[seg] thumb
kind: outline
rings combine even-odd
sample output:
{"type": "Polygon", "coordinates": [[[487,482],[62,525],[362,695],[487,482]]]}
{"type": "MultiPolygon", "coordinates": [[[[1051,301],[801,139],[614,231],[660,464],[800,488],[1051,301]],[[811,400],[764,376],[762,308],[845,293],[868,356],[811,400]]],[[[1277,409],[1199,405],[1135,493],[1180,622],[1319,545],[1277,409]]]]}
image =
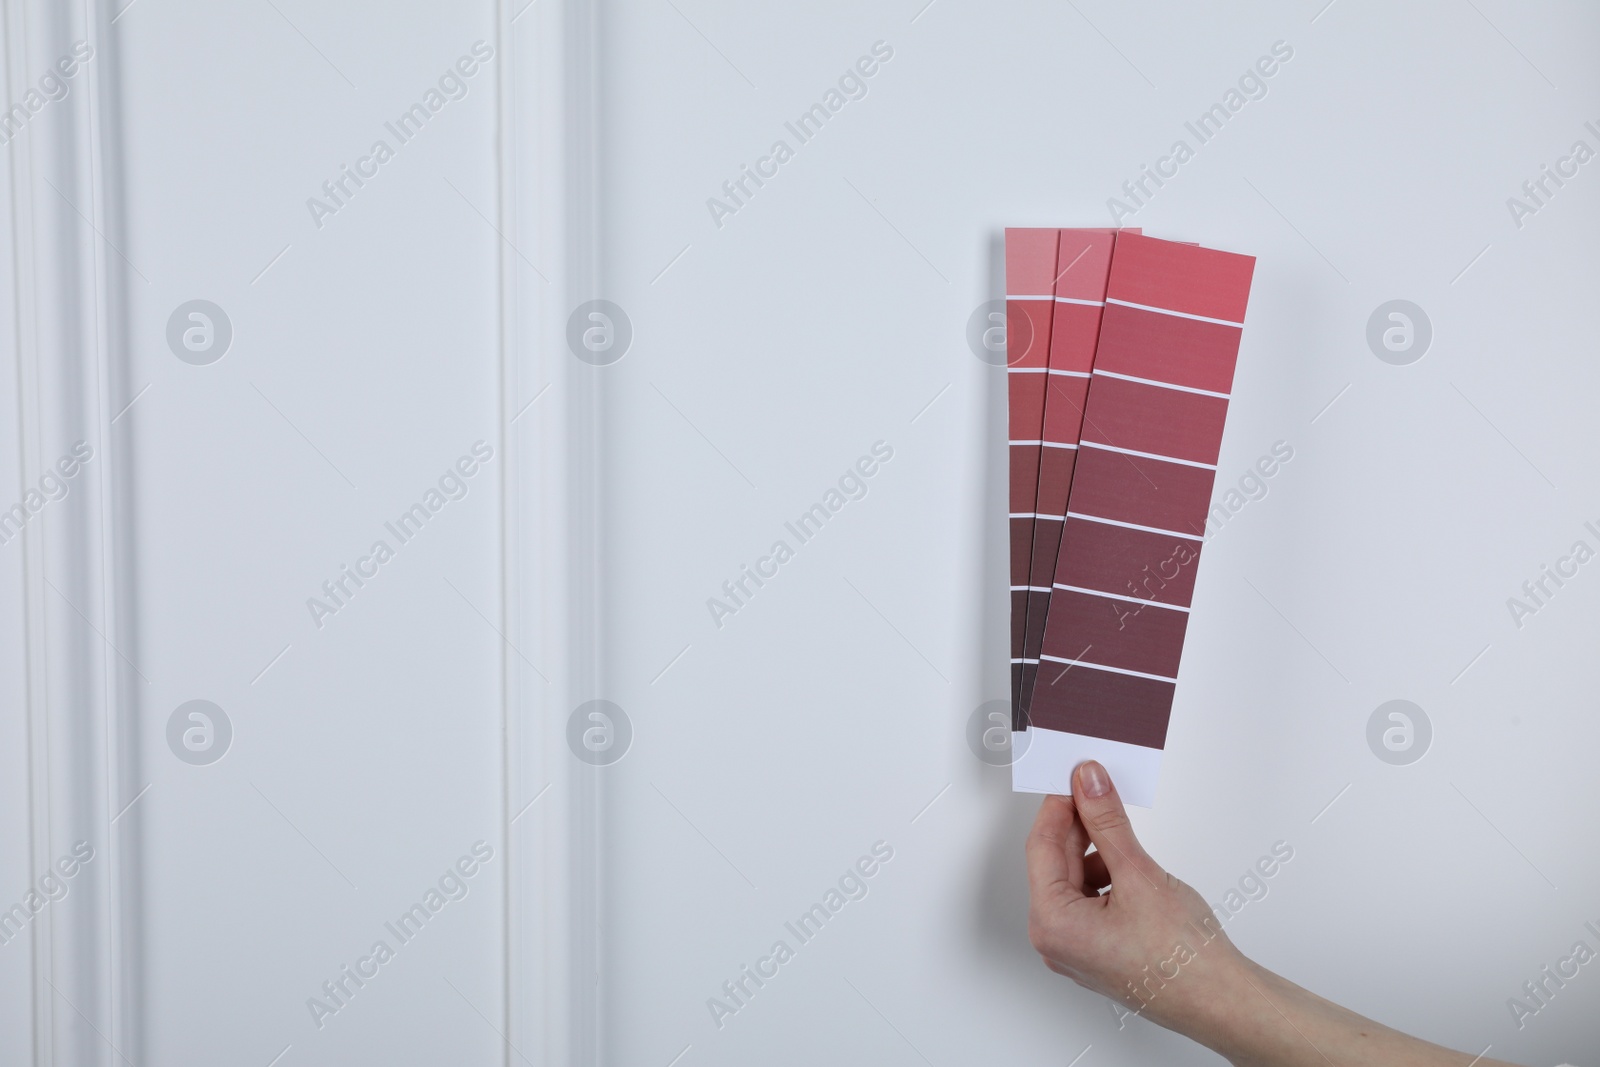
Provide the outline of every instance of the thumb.
{"type": "Polygon", "coordinates": [[[1073,800],[1090,839],[1101,856],[1114,883],[1127,883],[1136,878],[1149,882],[1153,886],[1165,882],[1165,873],[1145,851],[1136,837],[1122,802],[1105,768],[1091,759],[1079,765],[1074,774],[1073,800]]]}

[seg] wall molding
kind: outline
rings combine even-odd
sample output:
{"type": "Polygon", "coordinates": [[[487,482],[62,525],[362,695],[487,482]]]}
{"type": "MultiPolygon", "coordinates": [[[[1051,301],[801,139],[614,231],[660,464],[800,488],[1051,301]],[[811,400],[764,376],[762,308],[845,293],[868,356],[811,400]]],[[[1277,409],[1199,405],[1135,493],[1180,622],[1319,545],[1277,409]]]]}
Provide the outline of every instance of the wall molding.
{"type": "Polygon", "coordinates": [[[510,646],[503,653],[506,701],[507,921],[507,1061],[554,1067],[600,1064],[604,1057],[601,975],[602,769],[580,764],[566,746],[566,720],[580,702],[599,695],[601,673],[600,480],[603,369],[580,363],[567,348],[566,323],[572,308],[599,292],[599,9],[596,0],[500,0],[499,126],[502,334],[502,438],[505,445],[505,629],[510,646]],[[524,653],[538,665],[539,676],[524,662],[524,653]]]}
{"type": "Polygon", "coordinates": [[[133,616],[131,438],[114,420],[113,397],[124,395],[128,368],[126,266],[115,251],[123,233],[115,35],[107,30],[112,13],[104,4],[66,5],[40,0],[3,0],[8,102],[23,100],[40,75],[81,41],[95,50],[70,82],[67,97],[44,105],[7,146],[14,259],[19,446],[23,482],[31,482],[81,439],[95,451],[68,495],[26,525],[22,538],[29,785],[29,854],[35,880],[78,841],[90,842],[96,858],[74,884],[75,906],[47,908],[31,926],[33,1062],[108,1065],[141,1056],[138,962],[138,819],[119,817],[140,789],[136,730],[143,697],[133,616]]]}
{"type": "MultiPolygon", "coordinates": [[[[6,149],[13,231],[19,438],[23,481],[29,481],[82,438],[96,451],[70,495],[26,527],[20,552],[25,578],[30,865],[35,878],[80,839],[94,845],[93,880],[74,882],[75,907],[49,910],[32,926],[32,1063],[103,1067],[147,1060],[143,1031],[139,808],[127,808],[147,781],[139,766],[140,735],[151,715],[138,667],[135,465],[130,421],[113,422],[129,382],[128,268],[115,248],[125,247],[115,0],[73,6],[49,0],[1,0],[7,100],[19,100],[46,67],[82,39],[96,50],[64,100],[49,104],[6,149]]],[[[599,8],[593,0],[499,0],[497,11],[500,408],[503,734],[506,1063],[599,1064],[604,1053],[600,986],[603,776],[574,759],[566,744],[566,718],[579,703],[601,693],[600,458],[603,370],[580,363],[566,348],[569,310],[599,291],[599,8]]]]}

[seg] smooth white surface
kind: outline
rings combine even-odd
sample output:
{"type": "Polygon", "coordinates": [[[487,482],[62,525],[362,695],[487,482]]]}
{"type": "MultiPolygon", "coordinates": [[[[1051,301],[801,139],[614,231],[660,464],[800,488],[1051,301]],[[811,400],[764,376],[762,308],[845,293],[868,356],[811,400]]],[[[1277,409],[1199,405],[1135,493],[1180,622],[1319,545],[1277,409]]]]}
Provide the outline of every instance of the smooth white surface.
{"type": "MultiPolygon", "coordinates": [[[[479,39],[494,39],[491,4],[317,7],[283,2],[239,9],[165,1],[94,10],[95,59],[27,129],[29,156],[8,149],[41,211],[23,221],[51,264],[84,247],[78,307],[55,295],[33,312],[49,326],[37,360],[54,375],[81,362],[89,416],[46,402],[33,462],[54,462],[58,437],[87,439],[97,457],[66,499],[34,522],[70,527],[86,500],[111,501],[114,476],[129,506],[85,525],[90,557],[115,574],[98,591],[74,557],[35,556],[49,633],[78,636],[132,682],[130,701],[88,676],[52,677],[44,688],[47,752],[86,751],[106,793],[93,812],[112,837],[38,924],[71,933],[85,908],[109,914],[91,937],[104,959],[83,992],[61,980],[65,958],[27,960],[27,942],[0,947],[0,981],[30,980],[43,1036],[6,1027],[0,1060],[22,1064],[54,1047],[60,1063],[207,1063],[500,1062],[505,1013],[505,858],[501,850],[404,946],[385,929],[480,840],[498,846],[504,829],[500,605],[500,483],[494,460],[403,546],[386,528],[480,440],[499,446],[498,237],[472,205],[495,206],[495,78],[492,63],[319,229],[305,201],[360,156],[479,39]],[[194,297],[215,301],[232,320],[232,347],[208,367],[180,361],[166,343],[168,315],[194,297]],[[233,723],[231,748],[209,767],[181,762],[167,744],[168,715],[196,697],[218,703],[233,723]],[[306,603],[380,539],[397,553],[318,626],[306,603]],[[307,1003],[366,955],[381,938],[397,956],[318,1021],[307,1003]],[[105,141],[84,134],[77,157],[52,137],[93,101],[105,141]],[[125,292],[106,329],[73,335],[55,322],[90,321],[125,292]],[[105,733],[73,727],[107,705],[105,733]],[[129,624],[107,617],[111,589],[129,624]]],[[[13,840],[27,841],[29,811],[15,804],[8,771],[0,896],[7,906],[27,887],[12,872],[13,840]]],[[[70,812],[69,782],[50,782],[35,792],[70,812]]],[[[22,564],[15,544],[0,547],[9,591],[22,564]]],[[[7,675],[5,747],[27,724],[12,708],[7,675]]],[[[47,864],[70,848],[70,840],[30,842],[47,864]]],[[[10,5],[9,35],[43,32],[10,5]]]]}
{"type": "Polygon", "coordinates": [[[125,43],[130,255],[151,278],[132,309],[138,369],[152,387],[132,411],[141,484],[142,668],[152,681],[147,757],[153,786],[141,804],[148,850],[147,1007],[149,1061],[269,1060],[290,1043],[295,1063],[498,1061],[504,1046],[487,1020],[502,1019],[503,854],[403,949],[384,930],[480,839],[495,843],[501,824],[498,606],[499,471],[494,459],[406,545],[386,529],[479,440],[497,445],[496,235],[478,214],[494,204],[494,74],[491,62],[319,230],[305,203],[386,131],[474,42],[494,38],[489,4],[324,9],[293,4],[236,12],[201,2],[136,6],[117,22],[125,43]],[[218,764],[194,769],[173,759],[161,730],[168,707],[197,696],[218,701],[234,719],[235,746],[218,764]],[[167,351],[162,330],[173,305],[201,295],[222,304],[235,324],[233,350],[211,367],[188,367],[167,351]],[[336,1014],[317,1025],[306,1001],[383,938],[399,953],[336,1014]],[[333,617],[314,623],[306,601],[382,539],[397,552],[333,617]]]}
{"type": "Polygon", "coordinates": [[[1299,982],[1390,1024],[1469,1051],[1537,1063],[1594,1057],[1600,981],[1586,975],[1519,1031],[1505,1001],[1581,936],[1600,899],[1600,857],[1588,844],[1598,806],[1600,579],[1588,567],[1519,631],[1505,601],[1600,516],[1595,430],[1600,160],[1517,229],[1505,201],[1600,117],[1599,18],[1591,9],[1487,2],[1244,4],[818,4],[780,8],[638,1],[607,8],[607,294],[633,316],[637,342],[611,376],[611,695],[635,717],[636,746],[612,777],[610,948],[602,975],[620,1063],[738,1064],[997,1063],[1133,1065],[1219,1062],[1140,1021],[1120,1031],[1105,1004],[1045,970],[1027,942],[1022,842],[1038,799],[1009,793],[1009,772],[976,761],[963,737],[972,710],[1007,693],[1004,372],[974,358],[963,336],[972,309],[1003,294],[1000,241],[1004,226],[1109,226],[1107,203],[1281,39],[1295,55],[1126,225],[1259,257],[1217,479],[1219,499],[1281,440],[1295,453],[1206,543],[1156,809],[1133,814],[1156,859],[1216,901],[1279,839],[1297,854],[1228,928],[1242,948],[1299,982]],[[876,838],[898,850],[874,885],[720,1030],[705,1004],[876,838]],[[896,50],[868,86],[718,229],[705,205],[880,38],[896,50]],[[880,438],[896,456],[719,629],[705,606],[880,438]],[[1386,766],[1366,746],[1367,717],[1396,696],[1417,701],[1434,722],[1433,749],[1412,767],[1386,766]],[[1417,301],[1433,320],[1432,350],[1406,368],[1381,363],[1364,340],[1368,315],[1395,297],[1417,301]]]}
{"type": "Polygon", "coordinates": [[[1013,732],[1012,751],[1023,752],[1012,765],[1012,787],[1014,791],[1045,794],[1072,795],[1072,773],[1080,763],[1093,759],[1106,767],[1124,803],[1145,808],[1155,808],[1162,754],[1161,750],[1094,737],[1035,727],[1025,733],[1013,732]]]}
{"type": "MultiPolygon", "coordinates": [[[[31,882],[28,824],[24,814],[28,808],[28,745],[26,716],[26,652],[21,539],[0,546],[0,671],[5,686],[0,691],[0,789],[4,789],[0,808],[7,816],[0,819],[0,893],[6,908],[22,898],[31,882]]],[[[29,937],[25,936],[0,946],[0,1033],[27,1034],[31,1023],[29,937]]],[[[23,498],[23,479],[20,441],[15,433],[0,435],[0,507],[8,508],[23,498]]],[[[0,411],[17,411],[17,356],[14,332],[0,338],[0,411]]],[[[15,265],[10,256],[0,258],[0,318],[14,321],[15,265]]],[[[0,218],[0,232],[8,248],[13,238],[10,215],[0,218]]],[[[10,172],[0,173],[0,191],[10,200],[10,172]]]]}

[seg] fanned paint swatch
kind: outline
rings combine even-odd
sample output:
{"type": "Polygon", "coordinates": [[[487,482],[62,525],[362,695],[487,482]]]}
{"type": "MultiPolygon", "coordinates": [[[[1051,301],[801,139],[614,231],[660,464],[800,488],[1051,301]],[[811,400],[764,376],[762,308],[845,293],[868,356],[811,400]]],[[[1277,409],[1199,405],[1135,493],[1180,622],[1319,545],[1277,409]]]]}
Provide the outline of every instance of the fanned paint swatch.
{"type": "Polygon", "coordinates": [[[1060,232],[1054,288],[1053,320],[1046,386],[1039,473],[1034,507],[1030,573],[1028,584],[1019,714],[1013,721],[1026,723],[1039,660],[1065,512],[1076,463],[1085,401],[1099,333],[1114,238],[1112,230],[1066,229],[1060,232]]]}
{"type": "Polygon", "coordinates": [[[1005,232],[1006,322],[1008,411],[1011,674],[1013,726],[1019,726],[1019,715],[1036,492],[1039,476],[1051,334],[1054,317],[1054,289],[1059,233],[1056,229],[1016,228],[1005,232]]]}
{"type": "MultiPolygon", "coordinates": [[[[1152,805],[1169,722],[1253,269],[1254,258],[1124,232],[1115,237],[1068,494],[1053,565],[1030,558],[1028,586],[1050,575],[1036,674],[1024,689],[1026,738],[1017,738],[1012,787],[1024,791],[1068,792],[1072,768],[1089,757],[1106,764],[1129,803],[1152,805]]],[[[1022,659],[1031,659],[1030,624],[1024,623],[1022,659]]]]}

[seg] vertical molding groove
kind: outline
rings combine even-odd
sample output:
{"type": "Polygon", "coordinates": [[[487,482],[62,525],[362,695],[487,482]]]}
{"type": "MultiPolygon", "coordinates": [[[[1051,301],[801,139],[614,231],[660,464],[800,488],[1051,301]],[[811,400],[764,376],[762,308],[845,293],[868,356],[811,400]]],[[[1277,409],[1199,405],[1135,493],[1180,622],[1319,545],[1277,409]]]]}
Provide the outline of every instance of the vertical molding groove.
{"type": "Polygon", "coordinates": [[[599,1065],[604,1056],[601,988],[601,774],[575,760],[566,743],[567,718],[580,703],[601,693],[601,369],[581,364],[567,348],[567,317],[578,303],[597,294],[600,269],[599,152],[599,9],[597,0],[500,0],[500,229],[513,247],[502,247],[502,438],[505,442],[504,619],[510,643],[537,661],[537,674],[511,649],[506,649],[507,976],[508,1061],[550,1067],[599,1065]]]}
{"type": "Polygon", "coordinates": [[[4,0],[7,100],[19,102],[45,69],[83,40],[95,50],[71,81],[67,97],[43,106],[8,146],[13,224],[20,453],[26,483],[83,440],[95,451],[68,495],[28,523],[22,534],[28,744],[30,864],[34,881],[80,840],[94,847],[94,859],[76,879],[70,903],[47,908],[31,926],[32,1062],[107,1065],[140,1057],[138,980],[137,820],[113,821],[137,791],[137,713],[141,693],[130,564],[131,460],[126,426],[112,426],[113,400],[127,392],[126,267],[112,246],[124,242],[114,39],[104,3],[63,4],[42,0],[4,0]]]}
{"type": "MultiPolygon", "coordinates": [[[[19,387],[18,431],[24,479],[31,479],[81,438],[96,450],[71,494],[24,529],[30,860],[35,878],[80,839],[93,844],[96,859],[74,885],[71,908],[51,908],[32,927],[33,1064],[97,1067],[144,1062],[138,808],[118,818],[144,785],[137,744],[147,684],[139,674],[133,515],[136,498],[130,422],[110,423],[129,393],[128,269],[107,241],[125,249],[114,1],[94,0],[87,6],[44,0],[2,0],[7,99],[19,100],[41,71],[81,38],[96,49],[66,100],[52,104],[9,147],[19,387]]],[[[503,657],[506,1060],[550,1067],[599,1064],[603,1058],[601,996],[601,778],[567,751],[565,720],[578,703],[601,692],[601,371],[579,363],[566,348],[566,319],[573,306],[600,291],[598,10],[596,0],[500,0],[497,12],[499,279],[502,618],[507,639],[503,657]]]]}

